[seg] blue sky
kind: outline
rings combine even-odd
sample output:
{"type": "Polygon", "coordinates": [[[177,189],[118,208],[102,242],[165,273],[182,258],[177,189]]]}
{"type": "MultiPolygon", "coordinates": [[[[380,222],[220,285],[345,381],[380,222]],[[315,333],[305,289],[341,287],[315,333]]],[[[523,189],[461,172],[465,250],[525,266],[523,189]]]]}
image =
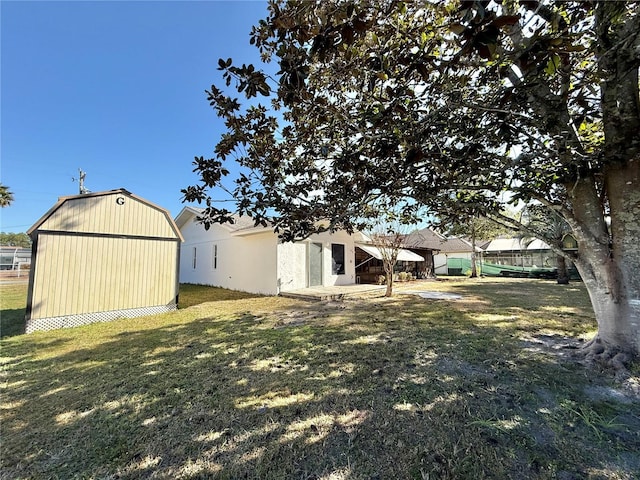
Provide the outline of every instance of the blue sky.
{"type": "Polygon", "coordinates": [[[14,204],[0,210],[0,227],[3,232],[24,232],[62,196],[78,194],[78,184],[71,181],[81,167],[87,173],[85,186],[94,192],[122,187],[167,209],[174,217],[182,208],[180,189],[196,182],[191,163],[195,155],[213,156],[213,148],[224,128],[206,100],[204,92],[213,83],[221,84],[216,60],[222,57],[248,63],[258,61],[258,51],[248,43],[251,26],[267,14],[266,1],[150,1],[42,2],[1,0],[0,4],[1,58],[0,104],[1,148],[0,181],[14,193],[14,204]]]}

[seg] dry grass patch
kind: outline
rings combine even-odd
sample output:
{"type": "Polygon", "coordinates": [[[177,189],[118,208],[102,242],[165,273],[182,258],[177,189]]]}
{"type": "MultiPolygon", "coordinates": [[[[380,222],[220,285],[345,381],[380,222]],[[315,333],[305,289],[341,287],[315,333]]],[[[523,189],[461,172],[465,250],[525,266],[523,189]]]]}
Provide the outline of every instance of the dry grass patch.
{"type": "Polygon", "coordinates": [[[347,479],[604,478],[633,479],[640,471],[640,403],[606,374],[590,371],[554,351],[557,342],[535,346],[532,339],[560,336],[569,343],[595,328],[583,288],[574,284],[561,292],[550,282],[507,280],[479,282],[433,282],[419,287],[461,294],[459,302],[434,301],[410,296],[312,304],[274,296],[208,301],[164,315],[9,338],[2,341],[2,475],[6,478],[94,478],[347,479]]]}

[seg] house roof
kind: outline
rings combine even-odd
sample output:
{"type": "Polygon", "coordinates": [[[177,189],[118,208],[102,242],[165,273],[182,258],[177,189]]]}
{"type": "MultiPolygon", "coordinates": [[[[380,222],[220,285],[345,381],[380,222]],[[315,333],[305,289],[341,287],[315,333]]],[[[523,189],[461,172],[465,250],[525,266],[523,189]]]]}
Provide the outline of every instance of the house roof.
{"type": "MultiPolygon", "coordinates": [[[[260,225],[256,226],[253,218],[246,216],[241,216],[234,214],[232,216],[234,223],[230,223],[218,224],[233,234],[238,236],[256,233],[261,233],[267,231],[273,231],[270,226],[264,227],[260,225]]],[[[205,209],[197,207],[187,206],[182,209],[182,210],[176,217],[175,221],[179,228],[181,228],[189,221],[204,213],[205,209]]]]}
{"type": "MultiPolygon", "coordinates": [[[[447,238],[441,235],[429,228],[424,228],[408,235],[405,240],[405,246],[409,248],[417,248],[437,250],[442,253],[472,252],[472,247],[470,243],[463,239],[455,237],[451,238],[447,238]]],[[[476,251],[481,251],[483,250],[476,246],[476,251]]]]}
{"type": "Polygon", "coordinates": [[[0,251],[7,252],[22,251],[26,251],[31,252],[31,247],[22,247],[7,245],[4,245],[0,246],[0,251]]]}
{"type": "Polygon", "coordinates": [[[446,239],[429,228],[423,228],[423,229],[413,232],[405,237],[405,246],[412,248],[418,248],[440,250],[442,246],[442,243],[446,241],[446,239]]]}
{"type": "MultiPolygon", "coordinates": [[[[235,223],[217,224],[226,229],[234,236],[241,236],[267,232],[268,231],[275,234],[273,227],[270,223],[265,227],[260,225],[256,226],[253,218],[246,216],[240,216],[234,213],[232,217],[235,223]]],[[[204,208],[190,206],[186,206],[182,210],[176,217],[175,221],[179,228],[182,228],[188,221],[192,221],[196,217],[204,212],[204,208]]],[[[364,233],[357,230],[353,232],[353,237],[355,241],[366,243],[372,240],[364,233]]]]}
{"type": "Polygon", "coordinates": [[[493,252],[508,251],[537,250],[546,250],[550,249],[548,244],[538,239],[531,240],[516,238],[503,238],[492,240],[486,248],[485,251],[489,253],[493,252]]]}

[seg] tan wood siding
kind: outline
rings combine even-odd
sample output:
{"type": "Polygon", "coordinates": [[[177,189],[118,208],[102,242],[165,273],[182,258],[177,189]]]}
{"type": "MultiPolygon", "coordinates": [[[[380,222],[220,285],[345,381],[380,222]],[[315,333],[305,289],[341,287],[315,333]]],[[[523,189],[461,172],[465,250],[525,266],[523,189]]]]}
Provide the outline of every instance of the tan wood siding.
{"type": "MultiPolygon", "coordinates": [[[[35,266],[31,313],[33,319],[161,305],[166,305],[174,301],[176,295],[177,241],[171,241],[78,235],[63,235],[42,233],[38,236],[37,249],[37,262],[35,266]]],[[[138,225],[129,222],[128,229],[151,228],[151,224],[145,222],[138,225]]],[[[95,211],[104,207],[104,212],[109,212],[110,206],[96,206],[95,211]]],[[[100,221],[93,224],[100,229],[100,221]]]]}
{"type": "Polygon", "coordinates": [[[152,237],[176,238],[176,234],[163,211],[153,208],[137,199],[119,193],[107,194],[109,195],[80,197],[70,198],[59,206],[37,229],[41,230],[77,232],[108,233],[118,235],[134,235],[152,237]],[[122,199],[120,205],[117,201],[118,197],[122,199]]]}

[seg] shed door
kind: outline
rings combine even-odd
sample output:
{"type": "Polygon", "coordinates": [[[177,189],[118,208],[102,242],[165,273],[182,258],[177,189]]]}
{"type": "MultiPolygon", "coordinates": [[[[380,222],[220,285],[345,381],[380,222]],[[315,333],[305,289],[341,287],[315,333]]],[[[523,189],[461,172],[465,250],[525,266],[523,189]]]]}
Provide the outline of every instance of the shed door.
{"type": "Polygon", "coordinates": [[[322,286],[322,252],[323,248],[321,243],[309,243],[309,286],[322,286]]]}

